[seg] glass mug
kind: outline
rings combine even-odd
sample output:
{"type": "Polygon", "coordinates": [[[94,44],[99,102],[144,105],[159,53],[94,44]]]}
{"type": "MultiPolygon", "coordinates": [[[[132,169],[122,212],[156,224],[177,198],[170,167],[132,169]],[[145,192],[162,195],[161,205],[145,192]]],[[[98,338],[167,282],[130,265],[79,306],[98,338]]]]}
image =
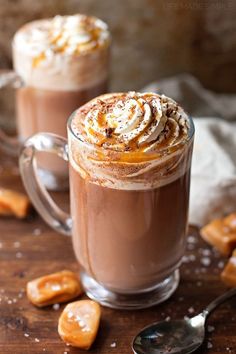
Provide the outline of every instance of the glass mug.
{"type": "MultiPolygon", "coordinates": [[[[79,106],[100,94],[107,92],[108,86],[108,79],[110,36],[106,24],[100,20],[83,15],[75,15],[73,16],[57,16],[53,19],[33,21],[25,25],[16,32],[12,44],[14,71],[0,71],[0,88],[11,86],[16,89],[16,120],[18,135],[18,139],[10,139],[1,129],[0,134],[0,147],[7,153],[17,157],[24,141],[32,135],[41,132],[51,132],[66,137],[66,123],[69,115],[79,106]],[[49,48],[49,44],[43,42],[45,33],[53,26],[54,31],[63,31],[67,21],[70,26],[67,33],[71,40],[78,37],[78,34],[73,32],[73,22],[80,18],[93,21],[100,26],[107,36],[106,40],[101,46],[83,53],[63,53],[57,42],[55,52],[49,48]],[[41,46],[45,52],[35,55],[34,50],[41,50],[41,46]]],[[[68,189],[68,168],[65,162],[50,154],[39,153],[40,176],[49,190],[61,190],[68,189]]]]}
{"type": "MultiPolygon", "coordinates": [[[[137,181],[135,186],[130,185],[126,190],[119,185],[112,189],[110,185],[98,185],[97,180],[98,175],[107,182],[114,177],[115,172],[108,166],[115,161],[119,161],[119,152],[113,152],[111,161],[105,148],[97,147],[81,140],[73,130],[73,122],[76,112],[70,118],[67,125],[68,143],[65,138],[45,133],[36,134],[26,141],[20,157],[20,169],[25,187],[35,207],[47,223],[58,232],[67,235],[72,235],[73,248],[80,267],[81,282],[87,294],[91,298],[108,307],[124,309],[135,309],[148,307],[166,300],[177,288],[179,281],[179,273],[178,269],[185,249],[185,244],[188,213],[191,158],[193,145],[194,129],[192,119],[189,118],[190,126],[188,138],[180,155],[165,149],[157,158],[163,158],[164,163],[170,159],[172,168],[168,170],[166,184],[160,187],[143,190],[137,181]],[[70,193],[71,215],[66,214],[55,204],[38,178],[36,152],[50,152],[69,162],[70,178],[70,193]],[[167,179],[177,171],[179,176],[175,181],[167,179]],[[107,163],[99,165],[99,160],[102,155],[107,163]],[[89,162],[94,162],[96,166],[96,174],[89,162]],[[86,180],[89,174],[90,180],[86,180]]],[[[152,177],[158,179],[164,178],[161,170],[152,177]]],[[[152,163],[156,163],[155,158],[152,163]]]]}

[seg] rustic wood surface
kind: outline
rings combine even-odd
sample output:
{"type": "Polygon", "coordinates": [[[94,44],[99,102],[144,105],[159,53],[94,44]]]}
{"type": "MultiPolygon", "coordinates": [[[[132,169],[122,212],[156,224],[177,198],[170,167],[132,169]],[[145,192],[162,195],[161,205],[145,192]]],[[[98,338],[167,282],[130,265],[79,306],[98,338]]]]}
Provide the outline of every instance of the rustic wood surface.
{"type": "MultiPolygon", "coordinates": [[[[25,293],[25,286],[28,281],[39,276],[66,268],[77,271],[78,267],[73,252],[70,238],[60,235],[53,231],[44,223],[40,217],[35,214],[23,221],[12,218],[0,219],[0,354],[35,354],[45,353],[49,354],[82,353],[82,351],[66,346],[60,339],[57,332],[57,326],[58,318],[64,306],[56,310],[51,307],[44,309],[37,309],[28,302],[25,293]]],[[[201,240],[197,228],[190,228],[189,232],[186,255],[181,270],[181,280],[179,288],[170,300],[156,307],[139,311],[117,311],[106,308],[102,308],[102,321],[97,338],[90,352],[102,354],[112,353],[117,354],[131,354],[130,342],[137,331],[151,322],[171,318],[181,318],[185,315],[190,316],[200,311],[213,299],[224,292],[226,288],[219,279],[219,275],[225,260],[215,251],[201,240]]],[[[208,322],[208,331],[205,344],[197,353],[219,353],[223,354],[236,353],[236,299],[233,299],[220,307],[210,318],[208,322]]],[[[22,189],[17,169],[5,166],[1,171],[0,185],[14,188],[18,190],[22,189]]],[[[64,194],[58,194],[57,198],[66,206],[67,202],[64,194]]],[[[6,165],[12,165],[8,161],[6,165]]]]}

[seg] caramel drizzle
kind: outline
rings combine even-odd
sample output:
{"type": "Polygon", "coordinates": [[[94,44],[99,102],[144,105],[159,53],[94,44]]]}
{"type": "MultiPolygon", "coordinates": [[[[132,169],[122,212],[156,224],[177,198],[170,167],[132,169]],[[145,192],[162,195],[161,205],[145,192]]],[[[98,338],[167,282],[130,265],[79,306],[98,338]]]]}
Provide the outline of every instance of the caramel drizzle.
{"type": "MultiPolygon", "coordinates": [[[[138,143],[139,138],[144,134],[144,130],[148,130],[153,122],[153,118],[149,123],[139,134],[129,141],[127,146],[125,143],[119,143],[119,145],[123,150],[130,151],[135,150],[138,152],[143,153],[145,150],[147,148],[157,141],[158,145],[158,149],[162,149],[170,145],[172,139],[177,143],[182,139],[185,134],[182,127],[179,124],[179,129],[180,129],[178,137],[174,137],[174,131],[171,127],[172,124],[171,121],[167,121],[166,126],[162,132],[164,133],[164,137],[163,141],[158,142],[158,138],[152,141],[142,143],[142,147],[138,143]],[[168,127],[171,129],[167,130],[168,127]]],[[[106,118],[106,113],[102,109],[98,114],[97,122],[99,127],[105,131],[105,136],[97,131],[90,127],[88,132],[98,140],[97,145],[101,147],[106,143],[109,138],[109,145],[117,145],[117,141],[115,131],[113,134],[113,128],[109,127],[106,118]],[[111,128],[112,130],[111,134],[106,134],[111,128]]],[[[130,121],[134,113],[135,107],[131,107],[131,108],[126,118],[130,121]]],[[[151,103],[151,101],[147,99],[153,96],[150,94],[146,94],[145,96],[141,96],[149,103],[151,103]]],[[[167,109],[166,113],[169,118],[175,109],[167,109]]],[[[144,115],[144,105],[139,101],[137,101],[138,104],[144,115]]],[[[111,102],[110,108],[113,107],[116,102],[114,98],[111,102]]],[[[126,94],[121,97],[121,100],[126,98],[126,94]]],[[[154,119],[154,112],[151,113],[154,119]]],[[[153,109],[151,104],[150,106],[152,110],[153,109]]]]}
{"type": "MultiPolygon", "coordinates": [[[[90,40],[82,44],[77,44],[77,46],[75,50],[74,51],[74,55],[78,55],[81,54],[83,45],[89,43],[94,45],[89,49],[89,51],[93,51],[97,49],[102,45],[99,41],[100,35],[103,30],[102,28],[96,27],[96,23],[93,22],[93,18],[87,18],[83,19],[80,24],[77,25],[82,29],[90,36],[90,40]]],[[[49,45],[50,49],[53,49],[53,52],[58,54],[63,53],[69,48],[72,46],[69,43],[69,37],[63,46],[59,47],[57,45],[58,41],[62,38],[63,34],[63,28],[62,26],[61,32],[55,38],[53,35],[53,31],[49,31],[49,39],[50,37],[53,39],[49,40],[49,45]]],[[[34,68],[38,66],[42,61],[46,59],[46,51],[47,50],[43,51],[38,55],[33,58],[33,61],[32,65],[34,68]]]]}

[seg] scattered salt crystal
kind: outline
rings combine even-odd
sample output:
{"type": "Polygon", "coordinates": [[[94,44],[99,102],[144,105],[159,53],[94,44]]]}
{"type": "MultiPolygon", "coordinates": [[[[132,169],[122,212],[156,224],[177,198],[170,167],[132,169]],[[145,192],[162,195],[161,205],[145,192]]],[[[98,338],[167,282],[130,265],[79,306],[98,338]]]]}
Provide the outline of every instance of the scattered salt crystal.
{"type": "Polygon", "coordinates": [[[201,264],[206,267],[208,267],[211,263],[211,259],[208,257],[202,257],[201,260],[201,264]]]}
{"type": "Polygon", "coordinates": [[[73,317],[74,315],[72,311],[68,311],[67,316],[69,319],[73,317]]]}
{"type": "Polygon", "coordinates": [[[194,308],[192,307],[191,306],[188,310],[189,313],[192,314],[195,312],[194,308]]]}
{"type": "Polygon", "coordinates": [[[200,281],[198,281],[197,284],[198,287],[201,287],[202,286],[202,282],[200,281]]]}
{"type": "Polygon", "coordinates": [[[195,236],[190,235],[189,237],[188,235],[187,242],[192,243],[197,243],[197,240],[195,236]]]}
{"type": "Polygon", "coordinates": [[[42,230],[39,228],[37,228],[33,230],[33,234],[34,236],[38,236],[42,234],[42,230]]]}
{"type": "Polygon", "coordinates": [[[178,301],[179,300],[181,303],[184,299],[184,297],[179,297],[178,301]]]}
{"type": "Polygon", "coordinates": [[[208,249],[202,249],[202,255],[205,256],[210,256],[211,255],[211,251],[208,249]]]}
{"type": "Polygon", "coordinates": [[[18,293],[18,298],[22,298],[23,297],[23,293],[18,293]]]}
{"type": "Polygon", "coordinates": [[[113,348],[117,347],[116,346],[116,342],[112,342],[114,343],[111,343],[110,347],[113,348]]]}
{"type": "Polygon", "coordinates": [[[23,254],[21,252],[17,252],[16,254],[16,258],[20,259],[21,257],[22,259],[23,254]]]}
{"type": "Polygon", "coordinates": [[[37,338],[35,338],[35,342],[39,342],[41,341],[37,338]]]}
{"type": "Polygon", "coordinates": [[[51,286],[51,290],[56,291],[57,291],[61,290],[61,286],[58,284],[53,285],[51,286]]]}
{"type": "Polygon", "coordinates": [[[210,326],[210,324],[207,328],[207,331],[210,333],[214,331],[215,329],[215,327],[214,326],[210,326]]]}
{"type": "Polygon", "coordinates": [[[189,317],[185,315],[184,318],[184,320],[189,320],[189,317]]]}
{"type": "Polygon", "coordinates": [[[52,306],[54,308],[52,309],[56,311],[59,310],[60,306],[61,305],[57,303],[52,306]]]}
{"type": "Polygon", "coordinates": [[[8,300],[7,302],[8,304],[12,304],[12,300],[8,300]]]}
{"type": "Polygon", "coordinates": [[[170,321],[171,317],[170,319],[170,316],[167,316],[165,319],[165,321],[168,321],[166,322],[170,321]]]}
{"type": "Polygon", "coordinates": [[[21,243],[17,241],[13,243],[14,247],[15,248],[19,248],[21,244],[19,244],[21,243]]]}
{"type": "Polygon", "coordinates": [[[25,338],[26,337],[29,337],[29,334],[28,333],[24,333],[25,338]]]}
{"type": "Polygon", "coordinates": [[[14,297],[12,301],[14,302],[12,303],[14,303],[18,302],[17,301],[16,297],[15,299],[14,297]]]}
{"type": "Polygon", "coordinates": [[[80,327],[85,327],[86,325],[84,321],[83,320],[79,320],[79,322],[78,322],[80,327]]]}
{"type": "Polygon", "coordinates": [[[207,343],[207,349],[209,349],[213,348],[213,347],[212,343],[208,342],[207,343]]]}
{"type": "Polygon", "coordinates": [[[194,244],[188,244],[187,247],[188,250],[194,250],[195,246],[194,244]]]}
{"type": "Polygon", "coordinates": [[[196,256],[194,254],[190,254],[192,255],[189,255],[189,260],[191,261],[195,261],[196,260],[196,256]]]}
{"type": "Polygon", "coordinates": [[[184,263],[188,263],[189,261],[189,257],[185,255],[182,257],[182,262],[184,263]]]}
{"type": "Polygon", "coordinates": [[[224,267],[224,263],[225,262],[221,261],[218,263],[218,268],[221,269],[225,268],[224,267]]]}

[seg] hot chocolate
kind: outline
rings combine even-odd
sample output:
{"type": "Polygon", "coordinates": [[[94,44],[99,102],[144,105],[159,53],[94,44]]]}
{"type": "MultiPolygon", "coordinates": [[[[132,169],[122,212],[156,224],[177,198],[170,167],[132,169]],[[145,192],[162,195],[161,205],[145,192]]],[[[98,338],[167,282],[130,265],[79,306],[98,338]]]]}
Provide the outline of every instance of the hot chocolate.
{"type": "MultiPolygon", "coordinates": [[[[37,132],[51,132],[66,137],[66,122],[69,115],[79,106],[96,96],[107,91],[107,85],[110,37],[107,25],[99,19],[82,15],[57,16],[53,19],[48,19],[31,22],[22,27],[16,34],[13,41],[13,52],[14,68],[23,81],[23,87],[17,91],[17,122],[20,140],[23,141],[37,132]]],[[[68,169],[66,163],[49,154],[44,153],[39,160],[41,168],[48,171],[43,174],[51,174],[55,177],[59,177],[59,185],[54,188],[58,189],[63,182],[61,178],[66,178],[68,169]]]]}
{"type": "Polygon", "coordinates": [[[174,291],[178,285],[179,279],[178,267],[185,248],[185,238],[187,225],[191,158],[194,132],[193,122],[176,102],[165,96],[152,93],[141,93],[130,92],[103,95],[87,103],[72,114],[68,122],[68,145],[64,138],[45,133],[37,134],[26,141],[20,157],[20,165],[23,181],[35,207],[49,225],[56,230],[67,235],[72,235],[74,250],[80,265],[80,274],[83,287],[89,297],[109,307],[127,309],[148,307],[166,300],[174,291]],[[66,161],[69,157],[71,215],[66,214],[55,205],[46,191],[38,182],[35,165],[35,151],[52,151],[66,161]]]}
{"type": "Polygon", "coordinates": [[[193,130],[192,123],[182,108],[172,99],[152,93],[131,93],[108,94],[98,97],[76,111],[69,124],[69,146],[71,209],[73,223],[73,242],[75,252],[85,277],[95,280],[98,284],[115,293],[124,294],[146,292],[171,277],[179,266],[184,250],[188,213],[189,188],[193,130]]]}

